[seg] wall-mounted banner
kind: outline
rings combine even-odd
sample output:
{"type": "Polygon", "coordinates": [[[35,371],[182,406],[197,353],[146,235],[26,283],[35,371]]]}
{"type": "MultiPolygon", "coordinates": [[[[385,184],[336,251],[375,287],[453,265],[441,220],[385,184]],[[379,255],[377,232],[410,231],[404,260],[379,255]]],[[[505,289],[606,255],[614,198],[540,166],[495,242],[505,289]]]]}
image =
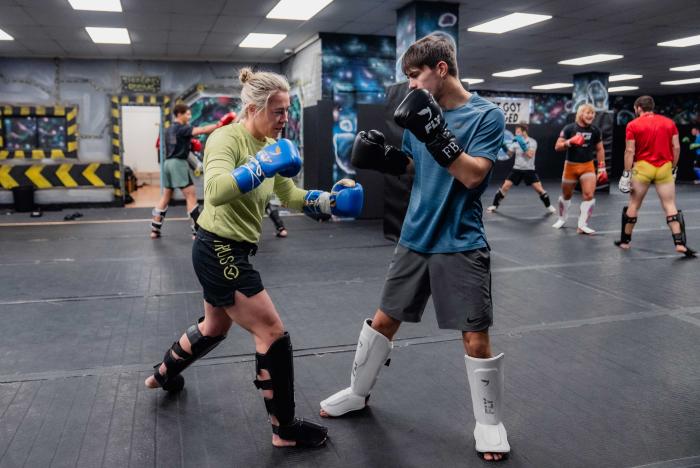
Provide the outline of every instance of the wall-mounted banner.
{"type": "Polygon", "coordinates": [[[496,97],[488,96],[487,99],[501,108],[505,115],[505,124],[529,123],[532,109],[532,99],[527,98],[505,97],[496,97]]]}
{"type": "Polygon", "coordinates": [[[160,92],[161,86],[161,80],[159,76],[127,76],[121,75],[121,87],[122,93],[151,93],[156,94],[160,92]]]}

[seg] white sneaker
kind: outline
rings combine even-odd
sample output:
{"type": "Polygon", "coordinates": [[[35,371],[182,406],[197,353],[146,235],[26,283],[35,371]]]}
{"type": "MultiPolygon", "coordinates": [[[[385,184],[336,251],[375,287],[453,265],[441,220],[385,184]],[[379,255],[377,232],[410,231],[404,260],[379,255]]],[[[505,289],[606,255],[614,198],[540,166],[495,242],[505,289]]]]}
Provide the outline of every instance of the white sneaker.
{"type": "Polygon", "coordinates": [[[566,222],[566,219],[560,218],[551,226],[556,229],[561,229],[559,228],[563,227],[566,222]]]}
{"type": "Polygon", "coordinates": [[[490,205],[492,206],[487,207],[487,211],[490,212],[494,212],[496,211],[498,207],[494,205],[490,205]]]}
{"type": "Polygon", "coordinates": [[[553,206],[551,205],[546,208],[549,213],[553,214],[557,212],[556,208],[553,206]]]}
{"type": "Polygon", "coordinates": [[[595,233],[596,231],[586,225],[578,227],[577,232],[580,234],[585,234],[590,235],[595,233]]]}

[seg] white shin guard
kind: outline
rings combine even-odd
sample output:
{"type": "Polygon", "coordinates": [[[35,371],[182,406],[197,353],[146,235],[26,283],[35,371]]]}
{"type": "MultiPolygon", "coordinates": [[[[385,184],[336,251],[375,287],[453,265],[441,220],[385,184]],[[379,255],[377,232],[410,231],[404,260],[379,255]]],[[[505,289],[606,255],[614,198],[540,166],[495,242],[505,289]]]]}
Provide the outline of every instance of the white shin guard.
{"type": "Polygon", "coordinates": [[[369,395],[378,377],[381,366],[385,364],[393,346],[392,342],[371,327],[371,319],[366,319],[359,337],[351,374],[351,386],[334,394],[320,403],[321,408],[330,416],[340,416],[349,412],[364,409],[369,395]]]}
{"type": "Polygon", "coordinates": [[[578,228],[584,232],[589,233],[588,231],[595,232],[588,227],[588,222],[592,214],[593,208],[595,204],[595,198],[588,201],[582,201],[580,205],[580,215],[578,221],[578,228]]]}
{"type": "Polygon", "coordinates": [[[465,360],[473,407],[474,416],[476,421],[474,432],[476,451],[483,453],[509,453],[510,449],[505,428],[501,420],[503,407],[503,392],[504,386],[503,363],[504,354],[502,353],[495,357],[485,359],[475,358],[465,355],[465,360]]]}
{"type": "Polygon", "coordinates": [[[558,201],[558,205],[557,209],[558,213],[558,220],[554,223],[552,227],[558,229],[564,226],[566,222],[568,215],[568,211],[571,204],[571,200],[564,200],[562,196],[559,196],[558,201]]]}

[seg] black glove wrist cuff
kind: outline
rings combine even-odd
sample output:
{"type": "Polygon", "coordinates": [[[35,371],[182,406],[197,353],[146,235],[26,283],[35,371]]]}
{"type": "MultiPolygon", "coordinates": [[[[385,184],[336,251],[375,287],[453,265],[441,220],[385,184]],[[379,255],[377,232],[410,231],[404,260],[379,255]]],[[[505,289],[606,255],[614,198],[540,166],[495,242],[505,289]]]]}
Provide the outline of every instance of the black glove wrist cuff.
{"type": "Polygon", "coordinates": [[[449,130],[446,130],[441,134],[432,142],[427,144],[426,147],[438,164],[444,167],[448,167],[462,154],[463,150],[457,143],[456,138],[449,130]]]}

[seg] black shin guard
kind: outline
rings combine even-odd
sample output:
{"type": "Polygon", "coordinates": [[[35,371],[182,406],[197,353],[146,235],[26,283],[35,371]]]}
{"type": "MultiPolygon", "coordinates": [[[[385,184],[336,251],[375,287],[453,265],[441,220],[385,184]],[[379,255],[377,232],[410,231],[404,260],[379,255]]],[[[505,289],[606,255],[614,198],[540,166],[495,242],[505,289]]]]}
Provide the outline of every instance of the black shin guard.
{"type": "Polygon", "coordinates": [[[197,203],[189,213],[188,211],[188,216],[191,218],[192,222],[191,228],[192,230],[192,234],[195,235],[198,228],[198,226],[197,221],[201,212],[200,207],[197,203]]]}
{"type": "Polygon", "coordinates": [[[540,194],[539,198],[543,203],[546,208],[548,208],[551,206],[551,202],[547,192],[543,192],[545,193],[540,194]]]}
{"type": "Polygon", "coordinates": [[[311,422],[295,418],[294,382],[293,358],[291,340],[287,332],[283,336],[276,340],[269,348],[265,354],[256,353],[256,374],[260,377],[260,371],[265,368],[270,374],[269,380],[255,380],[254,383],[257,388],[263,390],[270,390],[274,393],[271,399],[264,398],[264,402],[268,413],[277,419],[279,426],[273,426],[273,432],[283,439],[296,441],[298,446],[319,446],[326,442],[328,428],[311,422]]]}
{"type": "Polygon", "coordinates": [[[505,198],[505,196],[500,189],[499,189],[496,194],[495,193],[494,199],[492,204],[497,207],[499,206],[501,201],[505,198]]]}
{"type": "Polygon", "coordinates": [[[627,216],[628,207],[624,206],[622,211],[621,224],[621,233],[620,240],[613,242],[618,246],[622,244],[628,244],[631,240],[632,236],[631,233],[627,234],[625,229],[627,224],[634,225],[637,221],[637,217],[631,217],[627,216]]]}
{"type": "Polygon", "coordinates": [[[266,212],[270,218],[274,225],[278,234],[283,230],[285,230],[285,227],[281,218],[279,214],[279,210],[273,209],[269,203],[266,207],[266,212]]]}
{"type": "Polygon", "coordinates": [[[180,391],[184,386],[184,378],[179,374],[195,361],[205,355],[213,349],[222,341],[226,338],[226,334],[214,337],[206,336],[202,335],[197,324],[205,318],[201,317],[198,322],[187,329],[186,333],[191,346],[191,354],[184,351],[180,345],[179,340],[174,342],[170,349],[166,351],[163,361],[166,367],[166,373],[161,375],[159,371],[160,363],[154,366],[155,370],[154,376],[156,380],[165,391],[172,392],[180,391]]]}
{"type": "Polygon", "coordinates": [[[675,222],[679,222],[680,232],[678,233],[672,233],[673,240],[675,245],[679,245],[683,246],[687,249],[685,253],[686,256],[694,256],[696,252],[688,247],[686,244],[686,236],[684,218],[681,209],[675,215],[667,216],[666,221],[670,228],[670,223],[675,222]]]}

